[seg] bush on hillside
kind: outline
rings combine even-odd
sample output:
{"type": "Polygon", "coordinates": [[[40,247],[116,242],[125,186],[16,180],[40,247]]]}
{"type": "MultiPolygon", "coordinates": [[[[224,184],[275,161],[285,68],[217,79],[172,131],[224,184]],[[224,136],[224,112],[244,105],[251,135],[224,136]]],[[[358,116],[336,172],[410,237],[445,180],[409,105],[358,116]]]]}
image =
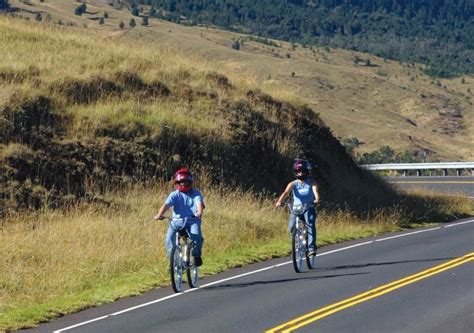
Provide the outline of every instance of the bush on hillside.
{"type": "Polygon", "coordinates": [[[81,16],[84,13],[86,13],[87,7],[87,5],[83,3],[81,4],[75,8],[75,12],[74,10],[75,15],[81,16]]]}
{"type": "Polygon", "coordinates": [[[101,98],[105,98],[109,96],[119,96],[122,92],[122,88],[114,82],[98,76],[94,76],[85,80],[68,79],[63,82],[55,82],[49,86],[50,91],[58,93],[63,96],[68,103],[75,104],[89,104],[101,98]]]}
{"type": "Polygon", "coordinates": [[[8,0],[0,0],[0,12],[1,10],[5,10],[9,9],[9,4],[8,0]]]}

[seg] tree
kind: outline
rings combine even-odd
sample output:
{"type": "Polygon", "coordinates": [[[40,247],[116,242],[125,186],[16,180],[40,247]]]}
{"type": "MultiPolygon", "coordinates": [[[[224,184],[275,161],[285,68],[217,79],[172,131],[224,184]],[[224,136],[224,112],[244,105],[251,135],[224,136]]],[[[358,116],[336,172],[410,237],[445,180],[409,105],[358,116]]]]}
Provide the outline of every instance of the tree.
{"type": "Polygon", "coordinates": [[[239,40],[237,40],[232,44],[232,48],[236,50],[240,50],[241,45],[240,44],[239,40]]]}
{"type": "Polygon", "coordinates": [[[38,12],[35,14],[35,20],[38,21],[42,21],[42,14],[38,12]]]}
{"type": "Polygon", "coordinates": [[[149,22],[148,23],[148,18],[149,17],[145,16],[142,18],[142,22],[141,25],[144,26],[148,26],[149,22]]]}
{"type": "Polygon", "coordinates": [[[133,7],[131,11],[132,15],[135,16],[139,16],[139,9],[137,7],[133,7]]]}
{"type": "Polygon", "coordinates": [[[99,20],[99,24],[102,25],[105,23],[104,17],[101,17],[99,20]]]}
{"type": "Polygon", "coordinates": [[[106,11],[104,11],[103,17],[107,19],[109,16],[108,12],[106,11]]]}
{"type": "Polygon", "coordinates": [[[125,26],[124,22],[122,20],[119,24],[120,29],[123,29],[125,26]]]}
{"type": "Polygon", "coordinates": [[[2,10],[6,10],[10,7],[9,6],[8,0],[0,0],[0,11],[2,10]]]}
{"type": "Polygon", "coordinates": [[[134,18],[131,18],[129,24],[130,27],[133,28],[136,26],[136,22],[134,18]]]}
{"type": "Polygon", "coordinates": [[[76,16],[77,15],[80,16],[84,13],[85,13],[87,9],[87,5],[86,4],[82,4],[77,7],[76,7],[74,12],[76,16]]]}

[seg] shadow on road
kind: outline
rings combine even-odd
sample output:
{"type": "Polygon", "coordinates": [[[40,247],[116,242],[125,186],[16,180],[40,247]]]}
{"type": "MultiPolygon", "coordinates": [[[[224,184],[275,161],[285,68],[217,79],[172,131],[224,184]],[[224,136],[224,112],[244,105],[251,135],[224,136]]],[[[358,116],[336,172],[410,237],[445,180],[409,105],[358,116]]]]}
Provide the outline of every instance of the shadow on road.
{"type": "Polygon", "coordinates": [[[445,258],[423,259],[409,260],[388,262],[372,263],[359,264],[349,265],[337,266],[329,267],[324,267],[318,268],[318,271],[327,271],[340,269],[361,268],[369,267],[374,266],[379,266],[390,265],[407,263],[424,262],[432,262],[446,260],[450,260],[455,259],[454,257],[450,257],[449,258],[445,258]]]}
{"type": "MultiPolygon", "coordinates": [[[[253,281],[242,283],[232,283],[206,287],[202,289],[215,290],[233,288],[239,288],[248,287],[256,285],[267,285],[290,282],[308,280],[315,280],[348,276],[370,274],[370,272],[360,272],[356,273],[339,274],[317,275],[306,276],[304,275],[298,275],[293,278],[275,280],[257,281],[253,281]]],[[[421,262],[432,262],[455,259],[453,256],[448,258],[421,259],[411,260],[397,261],[374,263],[369,263],[349,265],[326,267],[320,267],[314,270],[308,271],[305,273],[320,273],[337,270],[359,268],[365,268],[375,266],[393,265],[398,264],[421,262]]]]}
{"type": "MultiPolygon", "coordinates": [[[[248,287],[256,285],[269,285],[273,284],[291,282],[295,281],[312,280],[317,280],[322,279],[339,277],[355,275],[360,275],[369,274],[369,272],[359,272],[361,273],[337,274],[313,276],[303,276],[292,278],[275,280],[259,281],[254,281],[243,283],[237,283],[225,284],[213,286],[206,287],[201,289],[212,289],[214,290],[232,288],[237,288],[248,287]]],[[[316,270],[305,272],[307,273],[318,272],[316,270]]]]}

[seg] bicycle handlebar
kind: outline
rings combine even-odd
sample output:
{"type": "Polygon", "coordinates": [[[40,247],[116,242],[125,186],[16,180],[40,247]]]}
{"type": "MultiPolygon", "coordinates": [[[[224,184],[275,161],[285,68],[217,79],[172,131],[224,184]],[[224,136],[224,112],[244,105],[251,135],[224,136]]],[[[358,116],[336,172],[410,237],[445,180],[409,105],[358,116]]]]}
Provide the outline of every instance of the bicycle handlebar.
{"type": "Polygon", "coordinates": [[[290,202],[285,202],[286,206],[289,208],[290,212],[296,215],[300,215],[307,211],[310,208],[316,207],[314,203],[306,203],[302,205],[293,206],[290,202]]]}

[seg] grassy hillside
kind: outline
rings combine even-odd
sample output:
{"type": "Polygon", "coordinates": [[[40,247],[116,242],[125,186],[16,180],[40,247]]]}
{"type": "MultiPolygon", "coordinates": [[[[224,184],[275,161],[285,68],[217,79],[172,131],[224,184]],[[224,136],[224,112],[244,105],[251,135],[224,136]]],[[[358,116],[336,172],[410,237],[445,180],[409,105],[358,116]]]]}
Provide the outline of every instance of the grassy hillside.
{"type": "Polygon", "coordinates": [[[77,3],[73,1],[48,0],[42,3],[31,1],[30,7],[11,0],[12,5],[25,10],[16,13],[34,20],[35,12],[41,13],[52,22],[75,25],[86,32],[96,31],[100,34],[113,39],[139,40],[148,45],[178,49],[198,59],[212,62],[232,80],[243,79],[263,88],[274,96],[286,98],[293,96],[305,101],[322,119],[339,139],[356,138],[361,143],[355,150],[359,153],[373,151],[386,144],[400,151],[426,152],[429,160],[473,160],[474,116],[472,101],[474,89],[474,77],[466,76],[448,80],[430,78],[422,73],[423,66],[416,64],[403,64],[356,52],[324,48],[312,48],[276,41],[277,46],[264,44],[241,35],[204,27],[187,27],[150,18],[148,27],[140,26],[141,17],[134,17],[138,25],[133,30],[127,25],[133,16],[128,9],[117,10],[98,1],[88,1],[88,12],[80,16],[73,15],[77,3]],[[236,39],[244,40],[239,51],[232,49],[232,45],[236,39]],[[98,21],[106,10],[109,15],[102,26],[98,21]],[[120,20],[126,24],[124,30],[118,27],[120,20]],[[369,58],[371,66],[364,65],[369,58]],[[356,56],[361,60],[354,64],[356,56]]]}
{"type": "Polygon", "coordinates": [[[2,129],[1,145],[2,190],[6,211],[24,208],[56,207],[75,198],[95,199],[107,190],[137,182],[148,183],[169,178],[172,155],[178,154],[210,184],[221,184],[272,193],[280,190],[292,175],[290,167],[294,158],[305,156],[318,166],[316,172],[326,200],[349,203],[360,208],[378,206],[394,198],[395,193],[368,173],[359,170],[316,113],[304,104],[294,104],[276,99],[258,89],[252,81],[229,72],[229,77],[217,72],[217,67],[192,56],[184,56],[179,52],[125,39],[108,39],[97,32],[88,35],[60,26],[31,23],[2,17],[0,21],[0,46],[6,60],[0,69],[2,129]]]}

